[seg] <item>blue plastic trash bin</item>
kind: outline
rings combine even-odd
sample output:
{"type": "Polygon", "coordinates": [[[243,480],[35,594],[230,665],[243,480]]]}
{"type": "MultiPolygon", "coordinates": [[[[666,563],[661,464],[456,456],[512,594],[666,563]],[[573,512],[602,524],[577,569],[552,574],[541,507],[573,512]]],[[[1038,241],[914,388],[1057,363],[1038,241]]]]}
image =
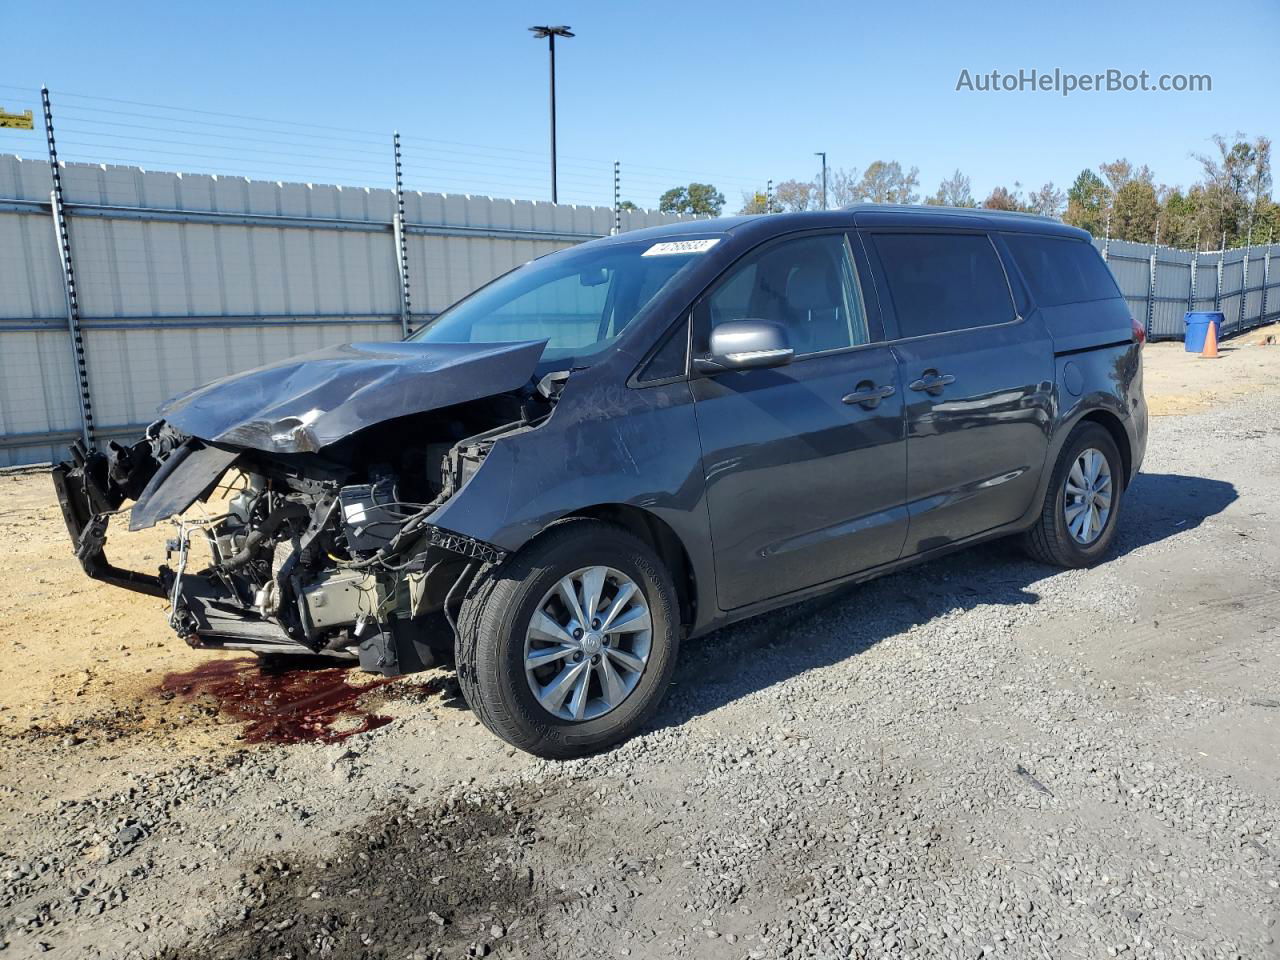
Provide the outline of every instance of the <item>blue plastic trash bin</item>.
{"type": "Polygon", "coordinates": [[[1222,326],[1225,316],[1220,312],[1186,312],[1184,319],[1185,326],[1184,347],[1186,352],[1199,353],[1203,351],[1209,324],[1214,323],[1216,339],[1221,342],[1222,326]]]}

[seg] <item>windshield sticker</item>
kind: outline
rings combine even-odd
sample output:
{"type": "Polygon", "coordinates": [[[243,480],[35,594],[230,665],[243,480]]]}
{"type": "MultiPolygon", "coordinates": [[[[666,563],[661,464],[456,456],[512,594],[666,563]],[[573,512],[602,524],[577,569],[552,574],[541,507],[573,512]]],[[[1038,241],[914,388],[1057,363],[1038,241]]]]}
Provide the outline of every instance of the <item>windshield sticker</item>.
{"type": "Polygon", "coordinates": [[[706,239],[660,242],[647,249],[641,256],[645,257],[690,254],[699,254],[707,252],[719,242],[719,237],[706,239]]]}

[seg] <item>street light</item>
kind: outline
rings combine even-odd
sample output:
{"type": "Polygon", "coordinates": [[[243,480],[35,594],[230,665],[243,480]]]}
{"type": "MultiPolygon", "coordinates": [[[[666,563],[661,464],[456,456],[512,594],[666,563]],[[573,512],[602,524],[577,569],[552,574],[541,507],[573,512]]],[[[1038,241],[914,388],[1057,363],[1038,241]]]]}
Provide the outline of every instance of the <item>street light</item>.
{"type": "Polygon", "coordinates": [[[551,158],[551,196],[553,204],[558,202],[556,165],[556,108],[555,85],[555,40],[557,36],[571,38],[574,34],[567,25],[549,25],[529,27],[535,39],[547,38],[549,42],[550,64],[550,136],[551,158]]]}
{"type": "Polygon", "coordinates": [[[821,201],[823,210],[827,210],[827,155],[825,151],[817,151],[813,154],[821,157],[822,166],[821,179],[821,201]]]}

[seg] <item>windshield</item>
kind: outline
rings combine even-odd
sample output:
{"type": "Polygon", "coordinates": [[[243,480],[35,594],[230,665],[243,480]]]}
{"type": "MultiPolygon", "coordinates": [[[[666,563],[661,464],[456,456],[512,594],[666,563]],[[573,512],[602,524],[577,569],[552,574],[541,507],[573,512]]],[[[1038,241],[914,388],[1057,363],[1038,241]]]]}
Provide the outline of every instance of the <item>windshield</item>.
{"type": "Polygon", "coordinates": [[[652,298],[715,241],[681,243],[644,241],[626,244],[586,245],[561,251],[530,262],[504,275],[453,306],[409,339],[427,342],[508,342],[546,339],[548,343],[542,360],[579,366],[608,347],[652,298]]]}

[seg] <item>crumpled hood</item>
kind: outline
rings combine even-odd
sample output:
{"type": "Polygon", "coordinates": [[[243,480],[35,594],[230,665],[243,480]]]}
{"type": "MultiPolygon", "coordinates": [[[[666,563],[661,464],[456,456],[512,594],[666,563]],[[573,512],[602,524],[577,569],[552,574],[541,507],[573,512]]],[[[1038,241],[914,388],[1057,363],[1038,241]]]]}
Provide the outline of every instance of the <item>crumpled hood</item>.
{"type": "Polygon", "coordinates": [[[511,343],[435,343],[413,342],[359,343],[326,348],[213,381],[172,400],[161,409],[161,416],[177,429],[204,440],[278,453],[315,452],[357,431],[380,422],[514,390],[529,382],[547,342],[543,340],[511,343]]]}

